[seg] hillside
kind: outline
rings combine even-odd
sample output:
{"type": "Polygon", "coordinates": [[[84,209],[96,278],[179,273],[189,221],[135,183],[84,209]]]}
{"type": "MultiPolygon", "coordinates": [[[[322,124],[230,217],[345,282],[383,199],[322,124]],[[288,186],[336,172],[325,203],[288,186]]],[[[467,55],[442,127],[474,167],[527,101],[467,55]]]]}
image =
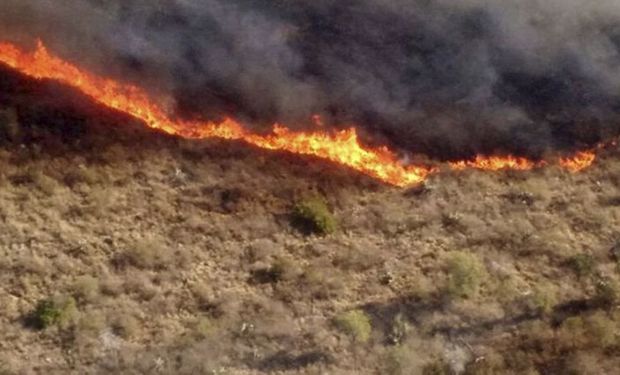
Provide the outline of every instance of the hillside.
{"type": "Polygon", "coordinates": [[[620,315],[617,308],[620,256],[620,155],[614,148],[605,151],[590,170],[575,174],[553,167],[526,172],[454,172],[433,176],[426,185],[409,189],[393,188],[323,161],[258,150],[239,143],[177,139],[148,131],[131,119],[104,110],[71,92],[50,83],[38,84],[2,73],[0,109],[0,363],[5,374],[60,373],[264,374],[268,373],[393,374],[613,374],[620,363],[620,315]],[[311,206],[312,214],[338,222],[333,233],[322,234],[300,223],[300,205],[311,206]]]}

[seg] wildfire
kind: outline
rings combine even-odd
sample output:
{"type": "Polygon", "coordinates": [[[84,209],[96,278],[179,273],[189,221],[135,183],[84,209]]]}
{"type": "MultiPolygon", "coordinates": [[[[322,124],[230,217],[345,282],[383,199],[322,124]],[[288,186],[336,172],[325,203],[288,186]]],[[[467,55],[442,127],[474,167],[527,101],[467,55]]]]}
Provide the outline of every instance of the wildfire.
{"type": "MultiPolygon", "coordinates": [[[[75,88],[107,107],[123,112],[140,120],[150,127],[174,135],[186,138],[201,139],[214,137],[233,140],[242,140],[250,144],[269,150],[281,150],[299,154],[311,155],[345,165],[356,170],[388,183],[399,186],[407,186],[422,182],[431,174],[437,172],[436,168],[423,166],[403,165],[395,154],[385,147],[374,148],[361,145],[355,128],[334,132],[321,131],[309,132],[297,132],[275,123],[270,134],[262,135],[251,133],[231,117],[220,122],[206,121],[186,121],[173,118],[143,90],[138,87],[95,75],[65,61],[49,52],[40,40],[34,52],[25,51],[10,43],[0,43],[0,62],[24,74],[37,79],[51,79],[75,88]]],[[[450,163],[451,168],[458,170],[469,168],[492,170],[508,169],[528,170],[545,164],[518,157],[479,157],[474,160],[450,163]]],[[[595,157],[593,153],[583,152],[569,158],[560,159],[560,164],[571,171],[578,171],[592,164],[595,157]]],[[[322,124],[318,117],[314,119],[320,129],[322,124]]]]}
{"type": "Polygon", "coordinates": [[[592,165],[596,158],[596,154],[591,151],[578,152],[578,153],[571,157],[561,158],[560,161],[560,165],[570,171],[575,173],[587,168],[592,165]]]}
{"type": "Polygon", "coordinates": [[[171,117],[140,88],[97,76],[73,65],[50,53],[40,41],[34,52],[26,52],[9,43],[0,43],[0,61],[26,75],[39,79],[52,79],[76,88],[103,105],[128,114],[142,120],[150,127],[181,137],[198,139],[216,137],[226,139],[242,140],[262,148],[287,151],[299,154],[311,155],[342,164],[391,184],[405,186],[422,182],[433,172],[432,168],[402,165],[395,154],[384,148],[370,148],[362,145],[354,128],[333,133],[321,132],[294,132],[275,124],[271,134],[265,136],[250,133],[231,117],[219,123],[208,121],[202,122],[177,120],[171,117]]]}
{"type": "Polygon", "coordinates": [[[487,157],[478,155],[474,160],[470,160],[454,162],[449,163],[450,167],[455,170],[463,170],[469,168],[492,171],[505,170],[505,169],[516,170],[530,170],[535,168],[544,166],[546,164],[544,161],[536,162],[523,157],[507,156],[495,156],[487,157]]]}

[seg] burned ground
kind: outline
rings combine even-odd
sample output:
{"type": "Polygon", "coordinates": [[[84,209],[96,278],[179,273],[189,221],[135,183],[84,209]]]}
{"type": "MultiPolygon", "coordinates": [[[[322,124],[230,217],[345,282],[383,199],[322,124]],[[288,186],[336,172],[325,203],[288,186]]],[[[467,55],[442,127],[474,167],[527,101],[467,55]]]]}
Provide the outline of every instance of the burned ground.
{"type": "Polygon", "coordinates": [[[2,81],[0,121],[2,137],[0,152],[0,325],[0,367],[6,373],[286,373],[493,374],[613,373],[618,364],[620,314],[616,311],[620,232],[620,166],[618,151],[609,148],[591,169],[575,175],[553,167],[522,173],[469,171],[434,176],[425,186],[406,190],[392,188],[320,160],[258,150],[238,143],[180,140],[149,131],[133,120],[104,110],[52,84],[35,84],[7,75],[2,81]],[[310,197],[322,197],[338,224],[333,234],[304,234],[293,224],[296,204],[310,197]]]}

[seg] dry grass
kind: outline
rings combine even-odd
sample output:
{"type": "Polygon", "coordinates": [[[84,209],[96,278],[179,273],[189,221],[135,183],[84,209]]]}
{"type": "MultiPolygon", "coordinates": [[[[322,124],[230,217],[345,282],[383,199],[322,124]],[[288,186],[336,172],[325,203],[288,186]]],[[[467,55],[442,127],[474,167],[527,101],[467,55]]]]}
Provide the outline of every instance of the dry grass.
{"type": "Polygon", "coordinates": [[[620,162],[616,150],[609,150],[592,169],[576,175],[554,168],[518,174],[470,172],[436,175],[425,188],[411,192],[390,188],[320,161],[265,153],[232,143],[182,141],[142,131],[129,120],[93,108],[50,110],[45,128],[28,122],[30,107],[23,106],[0,113],[0,291],[1,305],[0,368],[8,373],[253,373],[465,373],[470,374],[613,373],[619,364],[618,255],[610,251],[620,238],[620,205],[614,203],[620,186],[620,162]],[[37,308],[37,303],[59,296],[76,301],[70,318],[39,332],[23,323],[37,308]],[[290,217],[299,197],[323,197],[309,217],[322,236],[300,232],[290,217]],[[72,112],[84,130],[53,115],[72,112]]]}

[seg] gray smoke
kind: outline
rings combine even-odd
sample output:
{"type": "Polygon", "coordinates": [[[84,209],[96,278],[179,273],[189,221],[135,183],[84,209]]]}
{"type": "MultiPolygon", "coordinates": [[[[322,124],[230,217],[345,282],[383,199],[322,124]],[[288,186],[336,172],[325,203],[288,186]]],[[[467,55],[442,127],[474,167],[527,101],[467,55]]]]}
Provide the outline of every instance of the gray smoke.
{"type": "Polygon", "coordinates": [[[27,44],[39,36],[55,51],[98,72],[129,79],[157,93],[176,98],[178,115],[216,118],[231,113],[259,129],[277,121],[298,127],[309,126],[311,116],[319,113],[330,126],[358,124],[369,140],[391,144],[405,150],[446,158],[469,156],[473,153],[508,152],[538,156],[550,150],[564,150],[591,144],[620,133],[620,2],[613,0],[282,0],[3,0],[0,6],[0,38],[27,44]]]}

